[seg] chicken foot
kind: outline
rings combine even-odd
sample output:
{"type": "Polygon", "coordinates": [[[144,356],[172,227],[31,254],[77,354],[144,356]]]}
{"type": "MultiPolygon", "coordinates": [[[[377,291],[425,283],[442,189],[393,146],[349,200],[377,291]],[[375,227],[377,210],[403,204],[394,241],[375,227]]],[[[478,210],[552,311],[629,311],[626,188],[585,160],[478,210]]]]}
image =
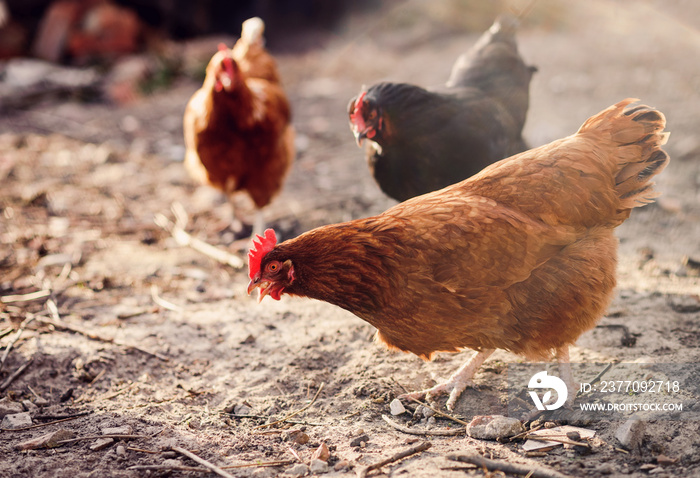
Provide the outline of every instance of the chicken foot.
{"type": "Polygon", "coordinates": [[[494,349],[488,349],[477,352],[454,373],[446,382],[438,384],[429,389],[405,394],[401,395],[400,398],[408,398],[419,399],[424,397],[431,398],[449,392],[449,397],[446,406],[448,410],[453,410],[457,400],[465,389],[469,386],[473,385],[473,378],[476,372],[483,363],[494,351],[494,349]]]}

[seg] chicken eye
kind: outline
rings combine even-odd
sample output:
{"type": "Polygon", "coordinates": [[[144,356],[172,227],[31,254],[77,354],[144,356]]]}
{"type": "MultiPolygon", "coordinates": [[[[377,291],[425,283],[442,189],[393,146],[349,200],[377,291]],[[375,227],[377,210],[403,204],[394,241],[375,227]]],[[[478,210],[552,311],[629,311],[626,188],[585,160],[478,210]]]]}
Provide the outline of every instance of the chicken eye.
{"type": "Polygon", "coordinates": [[[280,267],[280,263],[276,261],[269,263],[266,268],[270,272],[274,272],[278,271],[280,267]]]}
{"type": "Polygon", "coordinates": [[[368,114],[368,115],[367,119],[370,121],[374,120],[376,118],[377,114],[376,110],[372,109],[368,114]]]}

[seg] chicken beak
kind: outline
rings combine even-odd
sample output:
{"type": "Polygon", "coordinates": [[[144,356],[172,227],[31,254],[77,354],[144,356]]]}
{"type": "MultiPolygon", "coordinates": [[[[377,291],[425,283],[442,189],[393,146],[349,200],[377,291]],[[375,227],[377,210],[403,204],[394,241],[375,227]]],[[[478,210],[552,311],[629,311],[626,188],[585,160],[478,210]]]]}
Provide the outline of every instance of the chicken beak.
{"type": "Polygon", "coordinates": [[[248,295],[250,295],[254,289],[259,288],[258,304],[260,303],[265,296],[269,294],[270,290],[271,282],[266,280],[262,280],[258,278],[250,280],[247,290],[248,295]]]}
{"type": "Polygon", "coordinates": [[[356,142],[358,147],[362,147],[363,140],[367,137],[367,130],[360,132],[361,131],[355,129],[353,132],[356,142]]]}
{"type": "Polygon", "coordinates": [[[247,294],[250,295],[254,289],[258,287],[260,284],[260,279],[251,279],[248,285],[247,290],[247,294]]]}

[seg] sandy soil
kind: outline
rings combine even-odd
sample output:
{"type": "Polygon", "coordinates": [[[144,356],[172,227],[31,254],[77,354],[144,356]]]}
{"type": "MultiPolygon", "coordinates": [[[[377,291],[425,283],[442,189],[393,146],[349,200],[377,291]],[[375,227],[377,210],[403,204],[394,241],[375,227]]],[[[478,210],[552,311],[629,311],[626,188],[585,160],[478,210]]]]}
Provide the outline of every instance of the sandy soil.
{"type": "MultiPolygon", "coordinates": [[[[177,467],[197,465],[169,448],[182,447],[219,466],[285,461],[285,466],[228,469],[233,476],[276,476],[305,461],[322,442],[330,448],[330,476],[354,476],[359,469],[426,439],[433,444],[427,452],[382,468],[383,474],[411,476],[484,476],[482,469],[453,470],[447,454],[477,451],[491,458],[554,469],[568,476],[700,476],[700,427],[696,421],[648,421],[641,446],[625,454],[613,436],[623,420],[594,420],[584,425],[597,432],[588,454],[559,447],[540,456],[526,456],[520,443],[500,443],[469,438],[410,436],[387,426],[381,418],[402,386],[415,390],[450,374],[467,355],[441,355],[430,364],[410,355],[391,353],[372,341],[373,328],[347,312],[319,302],[292,298],[260,303],[246,296],[247,272],[224,266],[178,244],[152,220],[160,213],[172,218],[171,204],[180,202],[189,216],[188,230],[199,238],[227,249],[238,236],[227,224],[232,208],[214,192],[194,186],[182,167],[181,115],[197,83],[183,78],[170,87],[129,106],[48,101],[0,117],[0,213],[0,331],[13,331],[0,339],[3,353],[23,321],[26,326],[0,371],[1,382],[31,359],[29,366],[2,392],[7,401],[46,402],[38,410],[27,404],[37,426],[58,417],[86,412],[68,421],[20,431],[0,431],[0,477],[203,476],[177,467]],[[104,428],[124,426],[138,439],[120,439],[97,450],[95,438],[29,451],[17,451],[16,445],[63,428],[78,438],[101,435],[104,428]],[[322,385],[316,401],[290,423],[256,429],[308,404],[322,385]],[[26,301],[8,301],[8,296],[46,290],[50,294],[26,301]],[[129,468],[138,465],[166,465],[168,470],[146,472],[129,468]],[[309,441],[301,445],[289,429],[308,434],[309,441]],[[368,436],[364,447],[351,444],[362,433],[368,436]],[[333,472],[334,465],[345,460],[349,466],[333,472]]],[[[584,334],[571,354],[573,361],[700,363],[700,280],[693,260],[700,260],[700,62],[700,3],[689,1],[611,1],[567,2],[542,0],[535,7],[518,36],[524,59],[540,68],[532,84],[531,107],[525,133],[533,147],[574,132],[587,117],[624,98],[637,97],[667,114],[672,162],[657,182],[664,195],[659,203],[636,211],[619,230],[621,244],[618,295],[602,325],[624,324],[637,339],[633,347],[622,347],[618,330],[603,328],[584,334]]],[[[455,58],[488,26],[501,4],[440,0],[425,7],[420,1],[350,16],[318,49],[278,56],[299,134],[299,155],[283,192],[266,213],[268,222],[285,239],[315,226],[378,213],[393,204],[375,185],[346,125],[346,103],[362,86],[386,78],[433,86],[445,80],[455,58]]],[[[465,419],[498,409],[504,394],[506,365],[523,359],[498,351],[476,377],[477,389],[467,389],[455,413],[465,419]]],[[[440,418],[433,423],[414,423],[417,430],[455,428],[456,423],[440,418]]],[[[251,211],[244,199],[235,205],[244,216],[251,211]]],[[[393,418],[406,425],[410,416],[393,418]]]]}

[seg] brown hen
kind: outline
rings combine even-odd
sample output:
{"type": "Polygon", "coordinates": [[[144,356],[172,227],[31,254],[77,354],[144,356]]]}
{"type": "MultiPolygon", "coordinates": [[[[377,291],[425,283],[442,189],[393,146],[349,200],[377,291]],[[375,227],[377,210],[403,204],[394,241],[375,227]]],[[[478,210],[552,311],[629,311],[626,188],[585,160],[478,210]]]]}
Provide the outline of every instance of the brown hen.
{"type": "Polygon", "coordinates": [[[273,230],[268,230],[249,254],[250,283],[247,291],[260,287],[260,299],[268,294],[277,300],[284,293],[323,300],[349,310],[377,328],[377,338],[391,348],[411,352],[427,360],[440,351],[455,352],[468,347],[478,352],[446,382],[411,396],[451,392],[447,405],[451,409],[479,366],[498,347],[534,360],[558,357],[562,378],[573,387],[568,349],[583,332],[595,326],[612,300],[615,283],[617,241],[613,230],[630,216],[631,209],[649,203],[657,196],[650,179],[664,169],[670,158],[661,148],[667,139],[664,114],[647,106],[630,106],[635,100],[627,99],[588,119],[575,134],[497,162],[467,180],[396,205],[378,216],[321,227],[277,245],[273,230]]]}
{"type": "Polygon", "coordinates": [[[250,197],[258,211],[254,232],[263,232],[262,210],[280,190],[294,157],[294,131],[290,123],[291,115],[289,102],[281,86],[275,61],[265,49],[263,36],[264,24],[260,18],[252,18],[243,23],[241,38],[231,51],[224,46],[210,60],[203,85],[189,100],[184,114],[185,164],[190,175],[200,183],[210,185],[230,196],[239,191],[245,191],[250,197]]]}

